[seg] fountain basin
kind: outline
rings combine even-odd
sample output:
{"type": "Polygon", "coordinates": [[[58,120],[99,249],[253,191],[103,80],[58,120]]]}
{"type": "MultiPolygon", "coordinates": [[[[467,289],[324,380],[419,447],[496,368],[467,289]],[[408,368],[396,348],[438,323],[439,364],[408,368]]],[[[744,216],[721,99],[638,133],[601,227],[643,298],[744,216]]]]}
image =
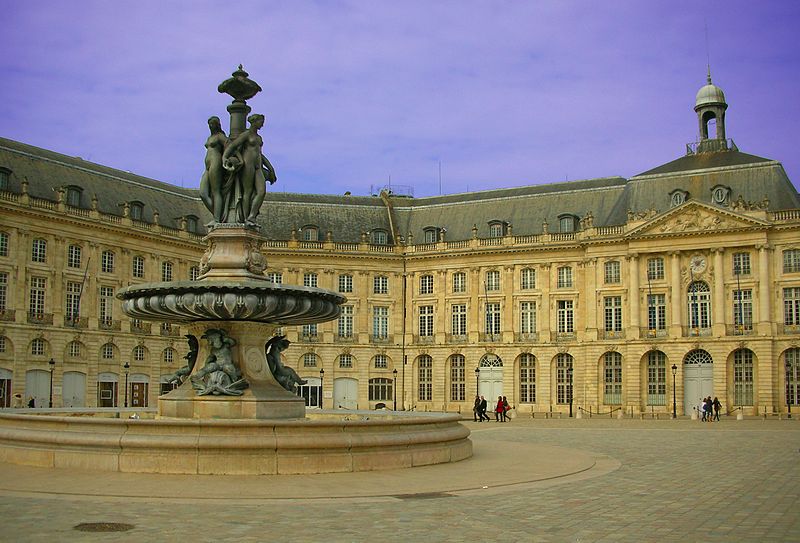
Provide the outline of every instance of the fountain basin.
{"type": "Polygon", "coordinates": [[[472,442],[468,439],[469,430],[460,423],[460,414],[403,412],[347,411],[314,411],[302,419],[272,420],[157,419],[143,420],[15,414],[0,413],[0,462],[41,467],[141,473],[239,475],[298,474],[364,471],[403,468],[460,461],[472,456],[472,442]]]}

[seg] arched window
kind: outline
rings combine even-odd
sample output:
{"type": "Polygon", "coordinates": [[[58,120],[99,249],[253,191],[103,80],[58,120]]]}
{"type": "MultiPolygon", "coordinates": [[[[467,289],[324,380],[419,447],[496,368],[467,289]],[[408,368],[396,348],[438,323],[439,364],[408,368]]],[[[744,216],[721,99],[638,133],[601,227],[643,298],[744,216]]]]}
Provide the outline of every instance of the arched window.
{"type": "Polygon", "coordinates": [[[141,362],[145,360],[146,354],[146,349],[141,345],[137,345],[133,351],[133,360],[137,362],[141,362]]]}
{"type": "Polygon", "coordinates": [[[130,202],[130,218],[134,220],[141,221],[143,220],[143,214],[144,204],[140,202],[130,202]]]}
{"type": "Polygon", "coordinates": [[[465,357],[460,354],[455,354],[450,357],[450,401],[456,402],[465,401],[466,397],[466,384],[465,357]]]}
{"type": "Polygon", "coordinates": [[[40,338],[35,338],[31,341],[30,348],[31,355],[36,356],[43,356],[46,351],[46,343],[44,339],[40,338]]]}
{"type": "Polygon", "coordinates": [[[303,367],[317,367],[317,354],[313,353],[305,353],[303,359],[303,367]]]}
{"type": "Polygon", "coordinates": [[[176,357],[177,352],[172,348],[169,347],[163,350],[162,357],[162,361],[164,365],[172,365],[176,357]]]}
{"type": "Polygon", "coordinates": [[[654,350],[648,353],[647,358],[647,405],[660,406],[666,405],[666,355],[662,351],[654,350]]]}
{"type": "Polygon", "coordinates": [[[376,354],[373,360],[373,367],[377,369],[388,369],[388,356],[384,354],[376,354]]]}
{"type": "Polygon", "coordinates": [[[71,187],[67,187],[66,196],[67,197],[66,202],[69,207],[79,208],[81,204],[82,188],[74,186],[69,186],[71,187]]]}
{"type": "Polygon", "coordinates": [[[429,244],[438,242],[438,238],[439,228],[437,227],[428,227],[423,230],[424,236],[424,243],[429,244]]]}
{"type": "Polygon", "coordinates": [[[418,401],[432,401],[432,358],[428,355],[420,355],[418,363],[418,401]]]}
{"type": "Polygon", "coordinates": [[[563,214],[558,216],[559,226],[559,231],[562,233],[571,233],[577,230],[578,219],[574,215],[568,214],[563,214]]]}
{"type": "Polygon", "coordinates": [[[689,326],[696,334],[703,330],[708,330],[711,326],[712,321],[711,308],[711,292],[708,284],[703,281],[694,281],[689,285],[687,295],[689,322],[689,326]]]}
{"type": "Polygon", "coordinates": [[[569,404],[572,399],[573,389],[573,357],[567,353],[559,353],[556,357],[556,383],[557,387],[556,394],[556,399],[558,404],[569,404]]]}
{"type": "Polygon", "coordinates": [[[371,231],[372,240],[372,244],[377,245],[388,245],[388,233],[384,230],[379,229],[371,231]]]}
{"type": "Polygon", "coordinates": [[[391,401],[393,394],[393,383],[392,379],[386,378],[371,378],[369,381],[368,393],[369,401],[391,401]]]}
{"type": "Polygon", "coordinates": [[[620,353],[612,351],[604,353],[604,403],[607,405],[621,405],[622,401],[622,357],[620,353]]]}
{"type": "Polygon", "coordinates": [[[786,393],[785,397],[788,405],[796,405],[800,404],[800,348],[791,348],[786,350],[784,357],[784,362],[786,373],[786,393]]]}
{"type": "Polygon", "coordinates": [[[753,352],[748,349],[739,349],[734,352],[733,375],[734,394],[733,401],[735,405],[744,406],[742,405],[753,406],[753,352]]]}
{"type": "Polygon", "coordinates": [[[339,356],[339,367],[342,368],[348,369],[353,367],[353,359],[351,354],[345,353],[339,356]]]}
{"type": "Polygon", "coordinates": [[[312,225],[306,225],[301,229],[302,237],[302,241],[318,241],[319,237],[318,233],[319,231],[317,227],[312,225]]]}
{"type": "Polygon", "coordinates": [[[520,403],[536,403],[536,357],[529,353],[522,353],[519,359],[519,372],[520,395],[519,399],[520,403]]]}
{"type": "Polygon", "coordinates": [[[710,354],[704,350],[699,349],[688,352],[684,359],[684,364],[690,365],[699,364],[710,364],[714,362],[710,354]]]}
{"type": "Polygon", "coordinates": [[[113,360],[115,357],[115,346],[111,343],[107,343],[102,346],[101,351],[101,358],[105,360],[113,360]]]}
{"type": "Polygon", "coordinates": [[[66,356],[72,358],[77,358],[81,357],[82,352],[81,343],[77,341],[71,341],[67,347],[67,351],[66,356]]]}
{"type": "Polygon", "coordinates": [[[489,238],[496,238],[503,237],[506,233],[506,227],[507,223],[500,221],[492,221],[488,223],[489,225],[489,238]]]}
{"type": "Polygon", "coordinates": [[[193,215],[189,215],[186,217],[187,223],[187,231],[195,233],[199,232],[198,231],[198,217],[193,215]]]}

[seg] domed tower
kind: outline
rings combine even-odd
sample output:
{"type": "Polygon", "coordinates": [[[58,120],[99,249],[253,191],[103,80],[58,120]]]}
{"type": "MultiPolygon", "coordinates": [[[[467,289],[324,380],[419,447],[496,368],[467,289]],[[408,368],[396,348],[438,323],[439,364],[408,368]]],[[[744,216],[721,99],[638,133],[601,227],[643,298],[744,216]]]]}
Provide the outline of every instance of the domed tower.
{"type": "Polygon", "coordinates": [[[698,116],[700,140],[698,145],[697,152],[711,152],[728,150],[725,125],[725,112],[728,106],[722,89],[712,83],[709,66],[707,77],[707,84],[698,91],[694,108],[698,116]],[[716,133],[713,137],[709,137],[709,125],[712,119],[716,121],[716,133]]]}

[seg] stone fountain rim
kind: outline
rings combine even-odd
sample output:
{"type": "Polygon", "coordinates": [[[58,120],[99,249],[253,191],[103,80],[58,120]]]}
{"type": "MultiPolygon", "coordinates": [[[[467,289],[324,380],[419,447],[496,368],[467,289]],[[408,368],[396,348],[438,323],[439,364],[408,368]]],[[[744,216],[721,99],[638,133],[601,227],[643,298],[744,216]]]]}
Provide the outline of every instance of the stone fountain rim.
{"type": "Polygon", "coordinates": [[[250,293],[255,292],[272,293],[299,294],[325,298],[339,305],[347,301],[346,297],[329,290],[313,287],[277,284],[265,279],[264,281],[246,280],[210,280],[158,282],[132,285],[121,288],[116,296],[117,299],[124,300],[145,296],[150,296],[158,294],[179,294],[205,292],[233,292],[250,293]]]}

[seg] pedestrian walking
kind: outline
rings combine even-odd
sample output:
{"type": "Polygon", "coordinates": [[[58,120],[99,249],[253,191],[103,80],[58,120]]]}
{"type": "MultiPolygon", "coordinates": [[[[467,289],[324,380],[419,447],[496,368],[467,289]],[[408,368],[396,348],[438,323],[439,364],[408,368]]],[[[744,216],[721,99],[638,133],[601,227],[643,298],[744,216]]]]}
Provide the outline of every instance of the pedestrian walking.
{"type": "Polygon", "coordinates": [[[701,422],[706,422],[705,398],[701,398],[701,400],[697,407],[698,413],[698,414],[701,418],[700,417],[701,422]]]}
{"type": "Polygon", "coordinates": [[[29,399],[27,404],[28,408],[34,408],[35,406],[35,401],[33,397],[31,396],[29,399]]]}
{"type": "Polygon", "coordinates": [[[495,418],[496,422],[504,422],[504,408],[502,396],[498,396],[498,400],[495,409],[495,418]]]}
{"type": "Polygon", "coordinates": [[[706,422],[713,423],[713,403],[711,397],[712,396],[708,396],[705,401],[706,422]]]}
{"type": "Polygon", "coordinates": [[[488,417],[487,411],[488,407],[488,403],[484,396],[480,396],[480,403],[479,420],[482,421],[485,419],[486,421],[490,421],[490,417],[488,417]]]}
{"type": "Polygon", "coordinates": [[[510,418],[508,414],[510,409],[511,409],[506,397],[502,395],[503,409],[503,421],[507,421],[511,419],[510,418]]]}
{"type": "Polygon", "coordinates": [[[480,396],[476,395],[473,408],[473,421],[476,422],[482,422],[482,418],[481,416],[479,420],[480,412],[480,407],[481,403],[480,396]]]}
{"type": "Polygon", "coordinates": [[[719,416],[721,408],[721,403],[718,398],[719,397],[714,397],[713,403],[714,413],[714,420],[719,421],[720,421],[720,416],[719,416]]]}

